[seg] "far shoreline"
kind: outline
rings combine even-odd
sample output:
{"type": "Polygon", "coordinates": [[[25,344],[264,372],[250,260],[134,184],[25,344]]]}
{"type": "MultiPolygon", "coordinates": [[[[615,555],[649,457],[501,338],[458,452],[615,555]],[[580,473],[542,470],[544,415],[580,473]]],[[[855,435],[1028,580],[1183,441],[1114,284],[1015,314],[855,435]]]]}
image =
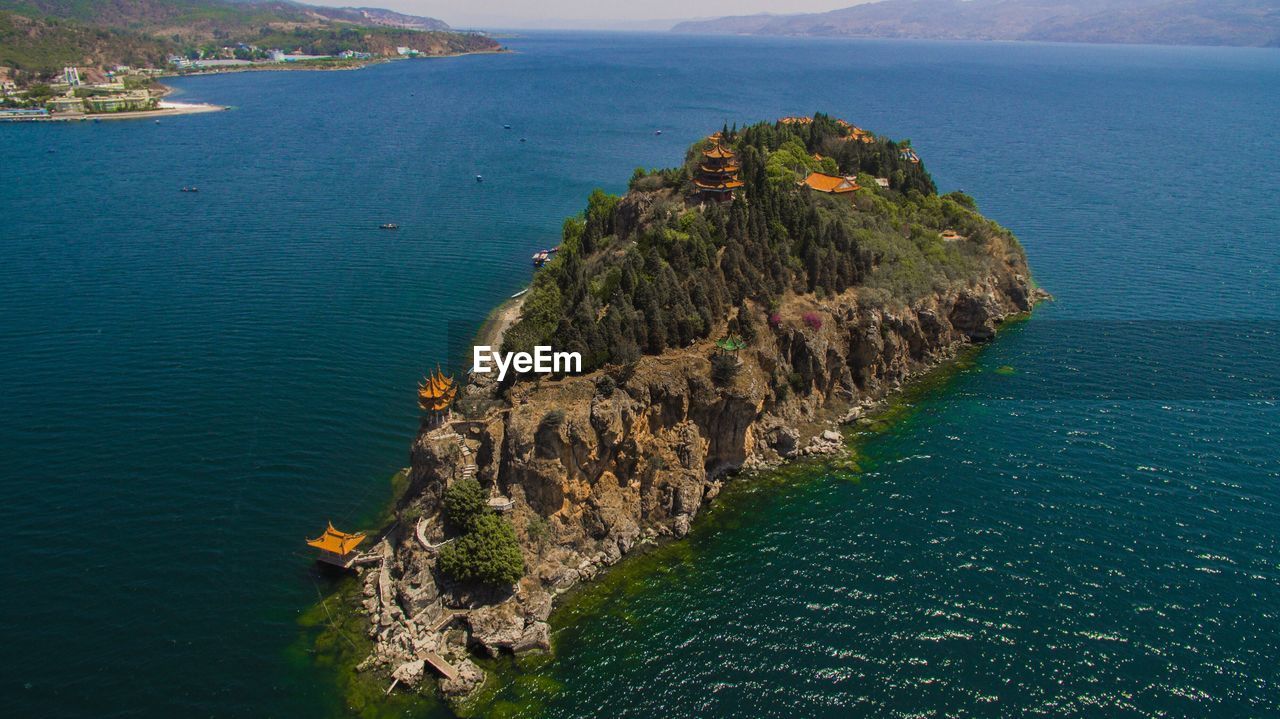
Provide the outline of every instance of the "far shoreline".
{"type": "Polygon", "coordinates": [[[507,54],[513,52],[505,48],[490,50],[477,50],[435,55],[420,55],[416,57],[381,57],[364,60],[354,60],[344,64],[327,66],[320,62],[295,62],[261,63],[204,68],[183,72],[166,71],[156,76],[158,80],[247,72],[284,72],[305,71],[320,72],[361,70],[367,67],[401,61],[442,59],[478,55],[507,54]]]}
{"type": "MultiPolygon", "coordinates": [[[[316,63],[265,63],[258,65],[220,67],[184,72],[166,72],[156,76],[156,84],[162,88],[157,95],[161,98],[169,96],[176,88],[160,81],[171,79],[245,72],[285,72],[306,71],[319,72],[360,70],[370,66],[409,60],[427,60],[479,55],[506,54],[513,52],[505,48],[492,50],[479,50],[437,55],[421,55],[417,57],[384,57],[327,67],[316,63]]],[[[156,118],[224,111],[231,110],[230,106],[201,103],[168,102],[161,100],[157,109],[101,113],[80,113],[26,117],[0,117],[0,123],[12,122],[19,123],[80,122],[106,120],[122,120],[156,118]]]]}

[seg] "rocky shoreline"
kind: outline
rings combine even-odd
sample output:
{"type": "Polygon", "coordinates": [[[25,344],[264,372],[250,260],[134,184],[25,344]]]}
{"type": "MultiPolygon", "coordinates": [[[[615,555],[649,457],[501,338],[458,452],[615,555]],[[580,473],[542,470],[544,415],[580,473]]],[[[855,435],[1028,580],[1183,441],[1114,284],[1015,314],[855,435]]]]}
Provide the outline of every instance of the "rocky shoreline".
{"type": "Polygon", "coordinates": [[[991,340],[1002,322],[1030,311],[1047,294],[1033,286],[1024,262],[1011,260],[996,273],[962,288],[945,291],[901,307],[887,308],[860,296],[857,289],[822,301],[811,295],[788,295],[776,314],[779,323],[744,351],[735,380],[719,388],[708,379],[714,346],[708,342],[641,358],[633,366],[556,379],[528,379],[507,387],[475,382],[467,389],[472,414],[421,430],[414,443],[407,488],[396,504],[396,525],[376,547],[383,560],[362,572],[363,605],[374,650],[357,668],[408,690],[430,691],[437,676],[444,697],[458,702],[476,694],[487,676],[472,657],[550,650],[549,618],[558,595],[596,576],[641,545],[688,534],[691,522],[736,471],[771,468],[794,458],[842,452],[845,442],[837,426],[858,421],[920,374],[951,358],[960,347],[991,340]],[[525,557],[526,575],[510,590],[490,590],[453,584],[437,569],[437,550],[449,537],[440,511],[446,485],[472,475],[495,497],[511,502],[506,516],[515,528],[525,557]],[[792,381],[779,389],[769,379],[781,373],[792,381]],[[802,320],[818,313],[823,323],[802,320]]]}

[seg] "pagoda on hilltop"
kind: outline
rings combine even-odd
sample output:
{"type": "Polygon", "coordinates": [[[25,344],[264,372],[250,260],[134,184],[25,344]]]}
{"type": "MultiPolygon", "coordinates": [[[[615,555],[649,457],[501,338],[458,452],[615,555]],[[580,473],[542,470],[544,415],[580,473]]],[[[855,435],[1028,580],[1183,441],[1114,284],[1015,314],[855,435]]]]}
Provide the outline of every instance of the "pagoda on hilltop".
{"type": "Polygon", "coordinates": [[[443,375],[438,366],[435,372],[427,377],[420,383],[418,393],[419,408],[428,413],[428,420],[433,423],[438,422],[444,418],[456,396],[457,390],[456,384],[452,377],[443,375]]]}
{"type": "Polygon", "coordinates": [[[710,146],[702,151],[702,159],[694,179],[694,184],[701,198],[721,201],[732,199],[734,190],[742,188],[743,184],[738,175],[740,167],[735,153],[722,143],[722,133],[716,133],[708,138],[711,142],[710,146]]]}

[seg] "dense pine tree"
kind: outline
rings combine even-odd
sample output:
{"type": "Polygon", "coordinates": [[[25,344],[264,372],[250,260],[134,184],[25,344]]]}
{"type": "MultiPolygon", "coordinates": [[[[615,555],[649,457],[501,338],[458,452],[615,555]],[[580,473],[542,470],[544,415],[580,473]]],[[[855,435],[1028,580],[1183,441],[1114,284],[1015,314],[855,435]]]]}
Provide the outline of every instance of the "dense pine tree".
{"type": "Polygon", "coordinates": [[[505,335],[504,351],[527,350],[539,343],[582,353],[585,369],[632,362],[642,353],[658,353],[709,337],[736,316],[733,327],[749,341],[767,328],[756,323],[750,307],[769,307],[788,292],[833,295],[862,285],[876,290],[887,300],[908,301],[945,283],[962,281],[990,259],[984,239],[1009,233],[980,215],[971,197],[957,193],[940,197],[923,165],[905,158],[899,145],[882,137],[866,143],[847,138],[847,129],[821,113],[808,124],[761,123],[741,129],[724,126],[722,142],[737,151],[744,186],[730,203],[700,203],[693,199],[692,179],[706,142],[691,147],[681,168],[657,171],[635,170],[631,190],[644,198],[630,203],[596,189],[582,215],[565,221],[561,251],[536,275],[519,322],[505,335]],[[798,186],[804,172],[833,169],[843,175],[858,176],[863,189],[847,195],[824,195],[798,186]],[[952,228],[972,241],[944,243],[937,233],[952,228]],[[889,189],[876,187],[874,177],[889,177],[889,189]]]}

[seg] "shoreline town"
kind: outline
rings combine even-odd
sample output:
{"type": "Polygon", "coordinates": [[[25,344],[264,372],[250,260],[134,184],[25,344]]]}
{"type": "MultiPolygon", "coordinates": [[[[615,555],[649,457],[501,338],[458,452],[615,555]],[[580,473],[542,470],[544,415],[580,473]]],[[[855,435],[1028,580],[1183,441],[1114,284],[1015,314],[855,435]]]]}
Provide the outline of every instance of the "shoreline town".
{"type": "Polygon", "coordinates": [[[395,57],[349,50],[333,55],[290,54],[277,49],[263,51],[255,46],[224,47],[215,56],[191,58],[170,55],[166,69],[117,65],[108,70],[75,66],[64,67],[57,80],[47,83],[34,83],[21,87],[0,67],[0,122],[45,122],[94,121],[108,119],[141,119],[222,111],[230,107],[206,103],[188,103],[163,100],[173,89],[159,81],[165,78],[250,71],[353,70],[379,63],[420,58],[455,57],[466,55],[505,52],[501,49],[440,54],[425,53],[409,47],[397,47],[395,57]]]}

